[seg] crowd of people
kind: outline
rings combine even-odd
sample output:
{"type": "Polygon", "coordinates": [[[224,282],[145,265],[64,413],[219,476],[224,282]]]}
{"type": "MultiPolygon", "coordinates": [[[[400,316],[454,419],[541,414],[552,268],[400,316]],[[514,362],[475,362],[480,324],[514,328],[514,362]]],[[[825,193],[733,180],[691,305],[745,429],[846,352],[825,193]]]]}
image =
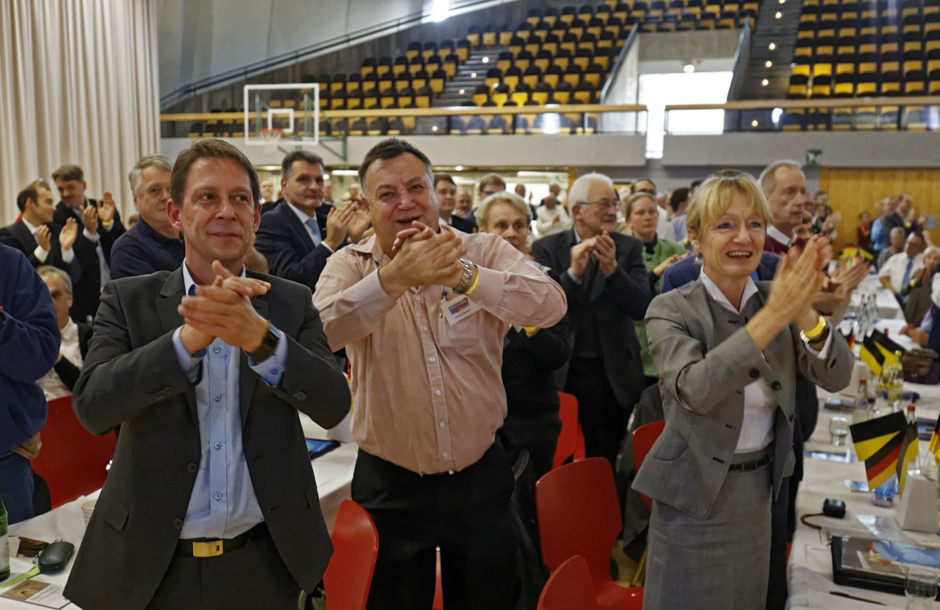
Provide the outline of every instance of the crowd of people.
{"type": "MultiPolygon", "coordinates": [[[[52,174],[61,201],[43,180],[26,186],[16,200],[22,217],[0,234],[0,357],[0,490],[14,523],[36,514],[30,458],[39,450],[46,401],[70,394],[81,424],[97,435],[121,428],[114,460],[65,591],[82,608],[177,608],[210,594],[227,607],[295,608],[298,591],[315,589],[331,554],[297,411],[330,428],[349,413],[352,436],[359,448],[351,494],[375,522],[380,542],[368,608],[431,608],[438,549],[447,608],[512,608],[519,558],[511,523],[512,467],[525,452],[538,476],[550,471],[561,427],[558,390],[576,396],[586,455],[606,459],[624,480],[624,550],[636,560],[648,544],[645,608],[783,608],[786,601],[786,544],[794,529],[795,492],[802,472],[802,443],[816,427],[816,385],[835,391],[848,384],[854,356],[832,324],[846,312],[852,291],[870,271],[863,256],[830,267],[838,221],[822,192],[811,196],[798,163],[779,160],[757,177],[726,170],[664,194],[647,178],[617,190],[609,176],[591,172],[572,182],[565,198],[559,183],[535,206],[496,173],[481,178],[475,198],[417,148],[394,137],[377,144],[363,159],[355,187],[335,201],[323,159],[304,149],[283,158],[278,199],[239,150],[220,140],[198,140],[172,163],[162,155],[144,156],[129,175],[138,221],[126,231],[112,196],[89,200],[81,168],[67,164],[52,174]],[[637,474],[624,448],[637,424],[665,418],[665,430],[637,474]],[[202,571],[205,544],[217,545],[226,569],[202,571]],[[636,491],[654,499],[651,513],[636,501],[636,491]],[[232,574],[245,574],[238,589],[224,585],[232,574]],[[115,567],[111,557],[140,557],[115,567]]],[[[940,250],[921,255],[923,235],[905,196],[863,229],[885,285],[908,301],[912,290],[931,286],[940,250]]]]}

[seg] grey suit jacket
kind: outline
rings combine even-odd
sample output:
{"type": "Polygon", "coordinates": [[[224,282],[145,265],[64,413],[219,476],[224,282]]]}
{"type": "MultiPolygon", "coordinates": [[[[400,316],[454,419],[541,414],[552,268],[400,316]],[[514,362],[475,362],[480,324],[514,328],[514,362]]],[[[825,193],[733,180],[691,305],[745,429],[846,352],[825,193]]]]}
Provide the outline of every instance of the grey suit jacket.
{"type": "MultiPolygon", "coordinates": [[[[121,431],[111,467],[65,589],[66,597],[85,610],[143,610],[151,600],[174,554],[199,466],[201,444],[194,387],[179,366],[172,343],[172,332],[184,322],[176,311],[184,292],[182,269],[111,281],[103,292],[90,348],[74,392],[74,407],[79,420],[91,433],[104,434],[120,423],[121,431]]],[[[272,283],[269,293],[251,300],[256,310],[281,330],[288,341],[287,363],[278,387],[268,387],[248,366],[246,354],[240,353],[240,408],[244,451],[251,480],[274,543],[291,574],[300,586],[310,592],[322,578],[332,550],[319,505],[317,488],[298,415],[301,410],[327,429],[337,424],[350,409],[350,390],[330,351],[309,288],[279,278],[248,273],[272,283]]]]}
{"type": "Polygon", "coordinates": [[[807,378],[827,390],[835,392],[849,384],[855,357],[839,333],[833,331],[830,351],[824,360],[809,354],[794,323],[780,333],[766,349],[760,352],[743,327],[766,302],[771,282],[757,282],[758,293],[748,301],[742,314],[732,313],[711,298],[700,280],[654,298],[646,317],[651,354],[659,372],[666,426],[635,478],[633,489],[695,517],[707,518],[721,488],[735,452],[743,419],[745,386],[761,377],[766,380],[778,404],[774,417],[774,440],[771,446],[773,462],[773,489],[775,495],[783,478],[792,474],[795,459],[792,449],[796,370],[800,370],[807,378]]]}

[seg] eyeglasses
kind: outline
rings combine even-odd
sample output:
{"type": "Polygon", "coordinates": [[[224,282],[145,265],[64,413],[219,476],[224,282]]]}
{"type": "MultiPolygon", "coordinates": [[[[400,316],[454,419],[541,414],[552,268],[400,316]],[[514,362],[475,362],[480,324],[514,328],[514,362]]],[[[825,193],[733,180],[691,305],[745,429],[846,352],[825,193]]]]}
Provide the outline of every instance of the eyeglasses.
{"type": "Polygon", "coordinates": [[[601,200],[597,201],[578,202],[579,205],[592,206],[602,209],[612,208],[616,209],[617,205],[617,201],[605,200],[601,200]]]}

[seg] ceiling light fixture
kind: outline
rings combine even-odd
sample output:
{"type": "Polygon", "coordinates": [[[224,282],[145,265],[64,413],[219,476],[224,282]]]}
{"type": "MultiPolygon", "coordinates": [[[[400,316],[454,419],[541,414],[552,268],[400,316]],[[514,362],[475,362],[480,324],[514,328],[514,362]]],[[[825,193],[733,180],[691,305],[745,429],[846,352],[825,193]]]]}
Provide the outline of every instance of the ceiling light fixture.
{"type": "Polygon", "coordinates": [[[472,72],[474,73],[471,73],[471,78],[474,79],[478,76],[477,75],[476,72],[472,72]]]}
{"type": "Polygon", "coordinates": [[[763,79],[761,83],[764,87],[768,86],[769,82],[769,80],[767,79],[763,79]]]}
{"type": "Polygon", "coordinates": [[[776,19],[781,19],[783,15],[781,11],[780,13],[779,10],[775,15],[776,19]]]}
{"type": "Polygon", "coordinates": [[[755,119],[756,120],[752,120],[751,125],[753,127],[757,127],[758,125],[758,121],[755,119]]]}
{"type": "Polygon", "coordinates": [[[455,171],[463,171],[463,169],[464,169],[462,165],[458,165],[456,166],[455,167],[455,171]]]}
{"type": "Polygon", "coordinates": [[[772,66],[772,61],[769,60],[765,62],[765,67],[767,68],[771,68],[772,66]]]}
{"type": "Polygon", "coordinates": [[[465,94],[465,90],[464,89],[460,89],[459,91],[459,95],[463,95],[465,94]]]}
{"type": "Polygon", "coordinates": [[[692,73],[695,71],[695,67],[693,63],[688,63],[683,66],[683,71],[686,73],[692,73]]]}
{"type": "Polygon", "coordinates": [[[483,57],[481,62],[485,64],[489,62],[489,57],[483,57]]]}
{"type": "Polygon", "coordinates": [[[776,44],[772,42],[773,43],[770,43],[768,47],[770,51],[774,51],[776,48],[776,44]]]}

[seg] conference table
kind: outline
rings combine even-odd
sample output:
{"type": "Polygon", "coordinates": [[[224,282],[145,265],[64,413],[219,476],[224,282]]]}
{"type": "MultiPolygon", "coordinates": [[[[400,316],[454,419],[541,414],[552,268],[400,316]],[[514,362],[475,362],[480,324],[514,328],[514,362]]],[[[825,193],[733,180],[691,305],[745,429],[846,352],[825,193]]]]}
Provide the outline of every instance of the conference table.
{"type": "MultiPolygon", "coordinates": [[[[321,509],[328,528],[332,529],[339,507],[343,500],[349,498],[352,478],[358,447],[349,440],[348,417],[336,428],[329,431],[324,430],[301,413],[301,421],[306,438],[342,441],[337,448],[313,460],[312,467],[316,478],[321,509]]],[[[62,505],[47,513],[9,527],[11,544],[16,545],[20,536],[50,542],[60,539],[73,543],[78,551],[86,528],[81,505],[96,498],[100,490],[62,505]]],[[[64,587],[75,555],[65,570],[56,574],[39,574],[32,579],[64,587]]],[[[41,607],[0,597],[0,610],[24,610],[41,607]]],[[[7,590],[0,582],[0,594],[7,590]]],[[[72,603],[65,608],[77,608],[72,603]]]]}
{"type": "MultiPolygon", "coordinates": [[[[902,530],[894,518],[896,508],[883,508],[872,505],[870,492],[851,492],[845,484],[847,480],[866,481],[864,464],[855,460],[849,437],[847,445],[837,448],[830,443],[829,424],[832,417],[838,415],[851,417],[851,413],[830,410],[823,405],[831,395],[820,389],[820,415],[815,431],[805,446],[804,474],[797,501],[797,516],[821,513],[825,498],[836,498],[846,502],[846,516],[842,519],[815,517],[808,520],[824,529],[816,530],[798,522],[792,543],[788,567],[789,600],[788,607],[792,610],[857,610],[906,607],[906,597],[865,589],[835,585],[828,536],[835,535],[855,535],[886,538],[910,543],[940,546],[940,536],[902,530]],[[849,595],[853,598],[842,597],[833,593],[849,595]]],[[[868,277],[853,298],[855,307],[861,300],[859,294],[875,294],[880,318],[876,328],[888,331],[889,337],[906,349],[916,347],[909,338],[899,334],[905,323],[900,307],[890,292],[879,286],[876,278],[868,277]]],[[[920,397],[916,404],[916,414],[919,419],[936,420],[940,413],[940,386],[905,382],[904,392],[916,392],[920,397]]],[[[927,441],[920,441],[921,454],[927,454],[927,441]]],[[[855,398],[844,394],[836,397],[844,400],[855,398]]],[[[844,330],[852,320],[843,322],[844,330]]]]}

